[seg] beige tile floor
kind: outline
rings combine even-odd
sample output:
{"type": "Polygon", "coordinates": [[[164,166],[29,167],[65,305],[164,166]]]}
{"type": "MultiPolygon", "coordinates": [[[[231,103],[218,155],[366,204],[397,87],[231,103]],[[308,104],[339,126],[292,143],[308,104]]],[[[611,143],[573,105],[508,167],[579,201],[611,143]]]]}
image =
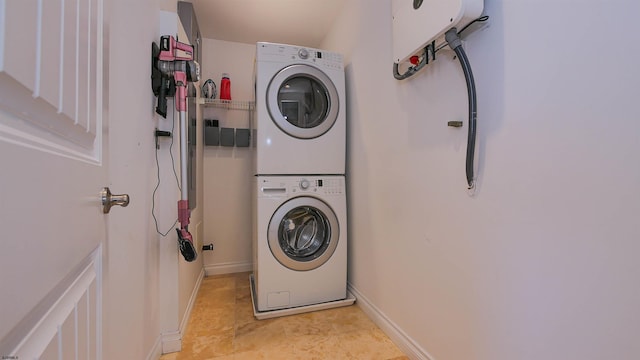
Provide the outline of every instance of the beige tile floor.
{"type": "Polygon", "coordinates": [[[163,355],[160,360],[201,360],[210,359],[221,360],[296,359],[325,360],[353,359],[364,360],[404,360],[408,359],[389,339],[360,309],[357,305],[264,320],[256,320],[253,316],[248,272],[235,274],[206,277],[203,281],[195,302],[180,352],[163,355]]]}

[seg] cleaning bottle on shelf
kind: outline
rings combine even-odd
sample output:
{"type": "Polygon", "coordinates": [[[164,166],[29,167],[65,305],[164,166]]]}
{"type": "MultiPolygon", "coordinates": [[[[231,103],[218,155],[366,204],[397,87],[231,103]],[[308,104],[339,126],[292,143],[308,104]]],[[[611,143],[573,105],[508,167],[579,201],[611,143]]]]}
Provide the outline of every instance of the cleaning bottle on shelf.
{"type": "Polygon", "coordinates": [[[231,100],[231,91],[230,89],[231,85],[229,77],[230,76],[226,73],[222,73],[222,78],[220,84],[220,100],[231,100]]]}

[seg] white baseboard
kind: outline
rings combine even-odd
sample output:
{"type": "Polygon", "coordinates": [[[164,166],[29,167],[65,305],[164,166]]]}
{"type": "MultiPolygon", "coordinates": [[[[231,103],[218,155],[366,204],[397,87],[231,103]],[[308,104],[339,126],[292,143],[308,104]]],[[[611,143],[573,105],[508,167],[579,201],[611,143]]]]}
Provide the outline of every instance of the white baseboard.
{"type": "Polygon", "coordinates": [[[204,269],[202,269],[197,279],[193,290],[183,317],[180,326],[180,330],[181,334],[185,334],[189,323],[190,316],[200,288],[203,279],[205,275],[204,269]]]}
{"type": "Polygon", "coordinates": [[[181,351],[182,341],[182,333],[179,331],[173,331],[161,334],[162,340],[161,353],[166,354],[181,351]]]}
{"type": "Polygon", "coordinates": [[[387,336],[412,360],[433,360],[433,357],[404,332],[379,309],[349,282],[348,284],[348,291],[355,295],[357,299],[356,303],[387,336]]]}
{"type": "Polygon", "coordinates": [[[226,274],[242,272],[248,272],[253,270],[253,262],[229,262],[227,263],[222,263],[209,265],[205,265],[204,268],[206,276],[226,274]]]}
{"type": "Polygon", "coordinates": [[[146,360],[155,360],[159,359],[162,353],[162,336],[158,336],[153,346],[149,352],[146,358],[146,360]]]}
{"type": "Polygon", "coordinates": [[[187,328],[192,310],[200,287],[205,274],[204,268],[200,273],[197,279],[186,309],[178,330],[178,331],[163,333],[161,337],[161,353],[164,354],[181,351],[182,343],[182,339],[187,330],[187,328]]]}

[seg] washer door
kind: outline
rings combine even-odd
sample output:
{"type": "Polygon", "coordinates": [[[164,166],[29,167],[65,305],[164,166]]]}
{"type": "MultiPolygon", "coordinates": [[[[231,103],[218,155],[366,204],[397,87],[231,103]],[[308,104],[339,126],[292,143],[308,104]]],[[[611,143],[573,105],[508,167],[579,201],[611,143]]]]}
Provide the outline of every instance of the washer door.
{"type": "Polygon", "coordinates": [[[337,218],[334,212],[325,202],[313,197],[298,197],[289,200],[280,206],[271,218],[268,228],[268,241],[270,249],[275,258],[284,266],[292,270],[305,271],[318,268],[330,259],[336,249],[339,239],[339,226],[337,218]]]}
{"type": "Polygon", "coordinates": [[[325,73],[314,67],[307,65],[299,64],[289,66],[278,72],[272,79],[267,90],[267,106],[272,119],[279,128],[290,136],[303,139],[310,139],[319,137],[331,129],[337,118],[339,107],[338,93],[334,84],[325,73]]]}

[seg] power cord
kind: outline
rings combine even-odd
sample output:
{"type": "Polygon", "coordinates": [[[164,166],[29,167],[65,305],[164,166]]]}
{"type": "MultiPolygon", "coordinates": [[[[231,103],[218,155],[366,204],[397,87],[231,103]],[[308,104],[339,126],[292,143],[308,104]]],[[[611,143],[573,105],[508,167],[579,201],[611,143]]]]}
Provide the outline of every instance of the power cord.
{"type": "Polygon", "coordinates": [[[484,22],[488,20],[489,18],[489,16],[485,15],[486,16],[482,16],[474,20],[465,26],[459,31],[458,30],[458,35],[460,35],[469,27],[473,24],[477,22],[484,22]]]}
{"type": "MultiPolygon", "coordinates": [[[[155,154],[155,158],[157,170],[157,183],[153,191],[152,198],[152,216],[154,220],[157,233],[163,237],[167,236],[169,232],[171,232],[178,222],[177,217],[174,222],[166,232],[161,232],[159,228],[158,221],[155,215],[155,196],[158,189],[160,185],[160,167],[159,163],[158,154],[159,146],[156,146],[155,154]]],[[[173,115],[171,131],[171,140],[169,148],[169,152],[171,160],[172,165],[172,169],[176,180],[177,187],[181,190],[181,185],[178,178],[175,168],[175,161],[173,156],[172,149],[174,141],[173,135],[175,126],[175,112],[174,110],[173,115]]]]}

